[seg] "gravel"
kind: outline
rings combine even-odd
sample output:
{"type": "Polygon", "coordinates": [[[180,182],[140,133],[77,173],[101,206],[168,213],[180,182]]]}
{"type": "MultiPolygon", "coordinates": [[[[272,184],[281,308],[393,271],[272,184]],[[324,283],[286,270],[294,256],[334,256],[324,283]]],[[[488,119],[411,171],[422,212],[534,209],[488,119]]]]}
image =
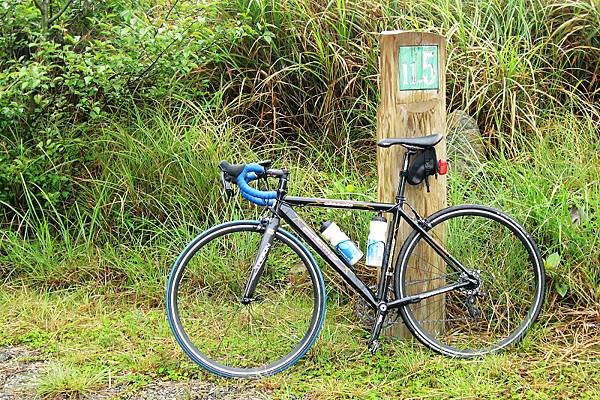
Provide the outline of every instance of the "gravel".
{"type": "Polygon", "coordinates": [[[46,366],[48,362],[40,357],[40,353],[21,346],[8,346],[0,349],[0,400],[23,400],[33,398],[35,391],[33,387],[33,381],[46,366]]]}
{"type": "MultiPolygon", "coordinates": [[[[126,386],[120,386],[109,388],[86,396],[81,400],[101,400],[108,399],[141,400],[214,400],[220,399],[227,400],[261,400],[274,398],[270,392],[248,386],[238,381],[233,381],[231,385],[221,386],[198,380],[190,380],[188,381],[156,381],[150,383],[133,393],[128,390],[126,386]]],[[[27,400],[36,399],[35,380],[43,374],[50,361],[39,352],[23,346],[5,346],[0,349],[0,400],[27,400]]]]}

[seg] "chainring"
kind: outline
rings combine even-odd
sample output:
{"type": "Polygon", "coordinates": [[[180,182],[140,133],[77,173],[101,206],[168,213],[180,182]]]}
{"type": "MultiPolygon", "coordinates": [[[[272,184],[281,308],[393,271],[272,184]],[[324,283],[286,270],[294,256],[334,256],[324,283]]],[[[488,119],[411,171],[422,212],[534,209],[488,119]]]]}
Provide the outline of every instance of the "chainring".
{"type": "MultiPolygon", "coordinates": [[[[369,331],[371,330],[375,322],[376,313],[361,296],[359,297],[354,306],[354,314],[358,317],[361,327],[369,331]]],[[[388,312],[384,323],[382,329],[385,329],[398,323],[399,314],[397,309],[390,309],[388,312]]],[[[388,288],[388,298],[391,300],[395,299],[395,295],[392,289],[392,284],[390,284],[388,288]]],[[[373,291],[377,290],[376,284],[369,287],[373,291]]]]}

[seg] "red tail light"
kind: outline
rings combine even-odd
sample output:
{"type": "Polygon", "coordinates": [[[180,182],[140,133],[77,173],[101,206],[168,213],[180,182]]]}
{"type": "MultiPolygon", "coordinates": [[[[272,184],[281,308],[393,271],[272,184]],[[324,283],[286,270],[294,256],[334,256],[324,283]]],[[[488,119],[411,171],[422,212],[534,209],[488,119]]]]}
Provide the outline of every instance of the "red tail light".
{"type": "Polygon", "coordinates": [[[444,160],[439,160],[438,163],[438,172],[440,175],[444,175],[447,173],[448,169],[448,165],[446,161],[444,160]]]}

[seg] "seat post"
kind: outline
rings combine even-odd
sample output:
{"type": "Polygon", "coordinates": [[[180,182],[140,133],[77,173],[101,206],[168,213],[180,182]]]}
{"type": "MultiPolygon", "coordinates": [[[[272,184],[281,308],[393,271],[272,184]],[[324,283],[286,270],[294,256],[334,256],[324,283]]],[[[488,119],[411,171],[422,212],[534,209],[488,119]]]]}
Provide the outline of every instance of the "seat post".
{"type": "Polygon", "coordinates": [[[402,168],[400,172],[399,183],[398,190],[396,198],[396,203],[400,205],[404,204],[405,198],[404,196],[406,184],[407,179],[406,175],[409,167],[410,159],[416,152],[414,149],[408,148],[407,149],[404,155],[403,164],[402,168]]]}

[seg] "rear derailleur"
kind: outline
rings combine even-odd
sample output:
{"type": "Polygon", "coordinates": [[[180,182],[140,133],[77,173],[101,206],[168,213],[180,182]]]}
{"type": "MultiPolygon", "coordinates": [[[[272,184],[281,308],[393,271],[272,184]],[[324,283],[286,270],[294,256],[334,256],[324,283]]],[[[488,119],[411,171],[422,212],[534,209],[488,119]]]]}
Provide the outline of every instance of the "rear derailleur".
{"type": "MultiPolygon", "coordinates": [[[[476,282],[474,284],[461,289],[459,290],[466,295],[465,306],[470,316],[474,319],[478,319],[481,317],[481,313],[480,309],[476,306],[477,298],[478,297],[488,296],[486,292],[481,291],[482,285],[482,279],[480,270],[475,270],[470,272],[476,282]]],[[[467,274],[463,273],[460,277],[461,280],[474,280],[471,278],[467,277],[467,274]]]]}

